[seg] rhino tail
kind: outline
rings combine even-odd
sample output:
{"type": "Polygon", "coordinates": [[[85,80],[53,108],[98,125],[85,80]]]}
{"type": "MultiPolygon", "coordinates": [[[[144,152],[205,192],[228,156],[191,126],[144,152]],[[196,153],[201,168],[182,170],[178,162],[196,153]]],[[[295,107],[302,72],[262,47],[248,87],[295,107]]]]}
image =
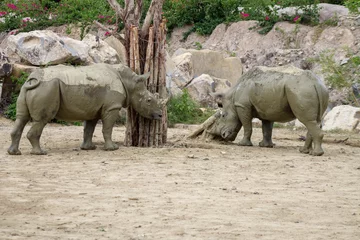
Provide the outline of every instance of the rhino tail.
{"type": "Polygon", "coordinates": [[[23,84],[22,88],[24,88],[26,90],[30,90],[36,88],[38,85],[39,87],[39,85],[41,81],[35,78],[29,78],[29,80],[28,78],[24,84],[23,84]]]}
{"type": "Polygon", "coordinates": [[[317,122],[320,123],[322,123],[322,118],[323,120],[324,113],[327,107],[328,96],[327,98],[328,94],[325,89],[321,84],[315,84],[315,88],[319,103],[319,110],[317,118],[317,122]]]}

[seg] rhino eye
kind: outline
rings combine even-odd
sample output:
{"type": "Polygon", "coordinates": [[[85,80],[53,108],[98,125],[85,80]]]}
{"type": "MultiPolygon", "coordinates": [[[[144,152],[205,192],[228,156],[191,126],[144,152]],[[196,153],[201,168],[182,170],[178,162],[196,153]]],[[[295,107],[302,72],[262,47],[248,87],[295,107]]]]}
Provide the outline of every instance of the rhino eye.
{"type": "Polygon", "coordinates": [[[151,98],[150,98],[145,101],[148,103],[150,103],[151,102],[151,98]]]}
{"type": "Polygon", "coordinates": [[[222,117],[226,117],[227,115],[226,111],[225,113],[224,111],[222,114],[222,117]]]}

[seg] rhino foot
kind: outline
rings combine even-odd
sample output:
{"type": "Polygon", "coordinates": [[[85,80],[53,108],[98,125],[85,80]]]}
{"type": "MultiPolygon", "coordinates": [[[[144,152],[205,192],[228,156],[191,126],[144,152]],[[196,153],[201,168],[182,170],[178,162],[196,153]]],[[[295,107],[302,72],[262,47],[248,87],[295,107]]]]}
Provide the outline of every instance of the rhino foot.
{"type": "Polygon", "coordinates": [[[272,148],[276,145],[271,142],[269,142],[262,140],[264,141],[259,142],[259,146],[262,147],[272,148]]]}
{"type": "Polygon", "coordinates": [[[240,146],[253,146],[253,145],[251,141],[246,139],[242,139],[239,143],[240,146]]]}
{"type": "Polygon", "coordinates": [[[311,151],[311,149],[303,147],[300,147],[299,151],[302,153],[307,154],[309,154],[311,151]]]}
{"type": "Polygon", "coordinates": [[[30,153],[30,154],[35,155],[47,155],[47,152],[43,150],[39,149],[41,150],[32,150],[30,153]]]}
{"type": "Polygon", "coordinates": [[[9,148],[8,150],[8,154],[13,155],[21,155],[21,151],[19,149],[15,149],[9,148]]]}
{"type": "Polygon", "coordinates": [[[311,150],[309,154],[315,156],[320,156],[324,154],[324,151],[323,150],[319,150],[317,151],[313,150],[312,152],[311,150]]]}
{"type": "Polygon", "coordinates": [[[119,149],[119,146],[117,144],[113,143],[109,144],[105,144],[105,149],[104,147],[105,151],[113,151],[119,149]]]}
{"type": "Polygon", "coordinates": [[[89,145],[82,144],[80,147],[82,150],[95,150],[96,149],[96,145],[93,144],[89,145]]]}

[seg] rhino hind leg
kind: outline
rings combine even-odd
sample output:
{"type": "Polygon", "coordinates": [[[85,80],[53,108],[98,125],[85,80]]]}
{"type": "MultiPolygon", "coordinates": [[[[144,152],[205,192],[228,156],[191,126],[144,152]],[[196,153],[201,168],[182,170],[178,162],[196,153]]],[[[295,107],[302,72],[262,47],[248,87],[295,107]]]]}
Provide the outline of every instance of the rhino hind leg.
{"type": "Polygon", "coordinates": [[[42,122],[33,122],[33,124],[28,133],[27,132],[27,137],[30,142],[32,146],[32,150],[30,153],[30,154],[37,155],[45,155],[47,154],[46,151],[42,150],[40,146],[40,137],[44,128],[47,123],[47,120],[46,122],[40,121],[42,122]]]}
{"type": "Polygon", "coordinates": [[[313,139],[312,141],[312,137],[309,131],[307,133],[305,142],[303,147],[299,147],[301,148],[299,149],[301,153],[309,154],[309,153],[313,151],[312,145],[313,139]]]}
{"type": "Polygon", "coordinates": [[[93,134],[97,123],[98,121],[98,119],[93,119],[95,120],[89,120],[84,122],[84,127],[83,142],[80,148],[84,150],[95,150],[96,148],[95,144],[92,141],[93,134]]]}
{"type": "Polygon", "coordinates": [[[25,126],[29,120],[29,116],[24,116],[26,117],[17,117],[14,127],[11,133],[11,145],[8,149],[8,153],[11,155],[21,155],[21,151],[19,149],[19,145],[21,137],[23,131],[25,126]]]}
{"type": "Polygon", "coordinates": [[[272,141],[272,134],[273,126],[274,122],[269,121],[265,120],[262,120],[262,127],[263,139],[259,144],[260,147],[266,147],[270,148],[274,147],[274,145],[272,141]]]}
{"type": "Polygon", "coordinates": [[[303,122],[303,123],[307,128],[308,129],[307,138],[304,145],[305,146],[300,149],[300,152],[307,153],[311,155],[318,156],[320,156],[324,154],[324,152],[321,145],[324,135],[319,125],[320,124],[315,121],[309,121],[307,122],[303,122]],[[313,150],[312,148],[312,142],[314,146],[313,150]]]}
{"type": "Polygon", "coordinates": [[[116,150],[120,147],[117,144],[112,141],[112,133],[113,127],[115,123],[118,118],[118,113],[120,109],[113,109],[113,110],[106,112],[103,114],[102,119],[103,126],[102,131],[105,142],[104,149],[107,151],[111,151],[116,150]]]}

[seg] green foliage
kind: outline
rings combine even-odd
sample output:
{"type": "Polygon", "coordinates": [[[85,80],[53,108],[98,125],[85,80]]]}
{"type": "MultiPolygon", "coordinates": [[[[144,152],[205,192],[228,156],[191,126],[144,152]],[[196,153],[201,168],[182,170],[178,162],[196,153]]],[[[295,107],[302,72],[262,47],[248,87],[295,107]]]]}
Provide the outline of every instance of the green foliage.
{"type": "MultiPolygon", "coordinates": [[[[5,111],[5,116],[10,119],[13,120],[17,119],[16,118],[16,102],[19,95],[19,92],[16,92],[16,91],[12,93],[11,98],[11,102],[5,111]]],[[[29,75],[28,73],[22,72],[19,78],[12,77],[11,79],[13,83],[19,86],[22,86],[25,82],[29,75]]]]}
{"type": "Polygon", "coordinates": [[[339,64],[335,62],[334,57],[334,51],[325,51],[320,54],[319,59],[315,59],[312,61],[317,62],[321,65],[322,71],[325,77],[326,82],[329,84],[331,88],[340,89],[344,88],[349,89],[349,103],[359,106],[359,102],[358,102],[357,98],[352,90],[352,86],[355,84],[360,84],[360,57],[356,56],[349,52],[348,55],[348,62],[343,64],[339,64]]]}
{"type": "Polygon", "coordinates": [[[359,13],[360,3],[360,1],[358,0],[348,0],[346,1],[345,2],[345,6],[351,11],[349,12],[355,13],[359,13]]]}
{"type": "Polygon", "coordinates": [[[196,124],[204,122],[208,118],[214,113],[210,109],[203,112],[200,107],[190,96],[187,90],[185,88],[182,95],[176,96],[171,98],[168,104],[168,109],[167,107],[168,114],[168,118],[169,126],[172,126],[177,123],[196,124]]]}
{"type": "Polygon", "coordinates": [[[37,29],[43,29],[50,26],[56,26],[73,23],[80,23],[85,27],[92,23],[93,20],[97,20],[103,23],[111,24],[115,23],[115,14],[106,0],[80,0],[82,1],[74,0],[62,0],[59,4],[51,0],[7,0],[0,3],[1,14],[5,19],[4,23],[0,22],[0,32],[9,31],[16,29],[26,32],[37,29]]]}

